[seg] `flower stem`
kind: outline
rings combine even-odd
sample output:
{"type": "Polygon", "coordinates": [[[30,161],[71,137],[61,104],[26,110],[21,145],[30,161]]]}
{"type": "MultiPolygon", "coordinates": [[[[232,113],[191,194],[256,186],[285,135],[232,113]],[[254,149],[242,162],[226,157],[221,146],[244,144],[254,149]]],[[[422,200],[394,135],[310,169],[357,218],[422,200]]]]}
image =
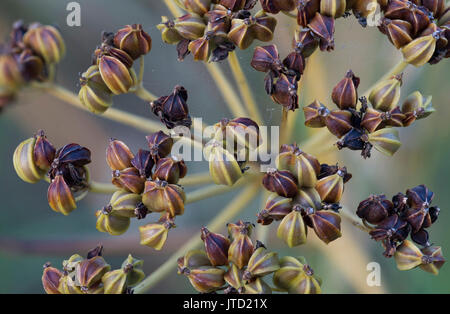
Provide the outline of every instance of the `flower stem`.
{"type": "Polygon", "coordinates": [[[364,225],[362,221],[346,208],[342,208],[340,211],[341,217],[345,218],[347,220],[355,226],[361,230],[367,233],[371,232],[370,231],[370,229],[366,226],[364,225]]]}
{"type": "Polygon", "coordinates": [[[280,134],[281,144],[284,144],[286,141],[288,136],[287,131],[288,114],[288,110],[284,107],[282,107],[282,113],[280,125],[280,134]]]}
{"type": "Polygon", "coordinates": [[[89,191],[93,193],[104,194],[111,194],[119,190],[119,188],[109,183],[104,183],[93,181],[91,181],[89,185],[89,191]]]}
{"type": "MultiPolygon", "coordinates": [[[[185,204],[189,204],[212,197],[218,195],[226,193],[244,185],[248,183],[250,179],[255,177],[255,175],[249,174],[242,178],[232,186],[216,185],[210,185],[192,192],[188,193],[185,204]]],[[[180,184],[184,184],[181,181],[180,184]]]]}
{"type": "Polygon", "coordinates": [[[141,56],[140,59],[138,80],[136,84],[135,91],[133,91],[134,94],[140,98],[146,101],[150,102],[158,98],[153,94],[143,87],[143,81],[145,69],[145,65],[144,56],[141,56]]]}
{"type": "MultiPolygon", "coordinates": [[[[134,288],[134,293],[139,294],[144,293],[153,287],[170,273],[175,272],[177,259],[185,254],[186,252],[195,248],[202,244],[202,241],[198,232],[193,237],[186,242],[183,246],[169,257],[161,266],[134,288]]],[[[228,222],[234,217],[250,203],[260,190],[259,184],[252,184],[247,187],[224,208],[222,210],[219,215],[208,224],[208,229],[212,232],[217,232],[228,222]]]]}
{"type": "Polygon", "coordinates": [[[217,64],[210,63],[206,63],[205,65],[210,74],[214,80],[218,89],[226,102],[229,109],[234,117],[246,117],[247,113],[242,104],[241,101],[234,90],[232,86],[225,76],[223,72],[217,64]]]}
{"type": "Polygon", "coordinates": [[[209,184],[213,182],[212,178],[209,172],[201,172],[203,173],[198,173],[189,175],[185,177],[180,180],[179,184],[183,186],[192,186],[205,184],[209,184]]]}
{"type": "MultiPolygon", "coordinates": [[[[99,116],[131,126],[136,129],[146,132],[151,132],[149,133],[157,132],[165,129],[160,123],[114,108],[109,108],[108,110],[99,116]]],[[[82,110],[88,111],[88,109],[83,106],[76,95],[62,86],[50,84],[33,84],[33,86],[45,91],[54,96],[82,110]]],[[[203,144],[188,137],[181,137],[180,140],[188,143],[192,142],[194,147],[197,149],[203,149],[203,144]]]]}
{"type": "Polygon", "coordinates": [[[400,74],[409,64],[402,59],[396,64],[385,74],[378,80],[365,91],[362,95],[363,96],[368,97],[368,96],[372,90],[379,82],[388,78],[392,76],[400,74]]]}
{"type": "Polygon", "coordinates": [[[234,77],[238,86],[241,96],[244,101],[247,110],[251,118],[255,120],[258,124],[262,124],[262,118],[259,110],[254,98],[251,90],[249,86],[247,78],[246,78],[238,59],[235,51],[229,52],[228,61],[234,77]]]}

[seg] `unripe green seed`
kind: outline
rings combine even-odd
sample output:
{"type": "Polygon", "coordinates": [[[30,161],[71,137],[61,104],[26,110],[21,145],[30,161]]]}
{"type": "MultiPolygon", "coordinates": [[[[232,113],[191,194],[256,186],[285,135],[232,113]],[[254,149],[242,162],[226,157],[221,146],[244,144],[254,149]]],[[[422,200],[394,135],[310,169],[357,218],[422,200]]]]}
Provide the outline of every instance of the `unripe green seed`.
{"type": "Polygon", "coordinates": [[[306,243],[307,235],[307,229],[304,222],[302,215],[300,211],[294,210],[287,215],[286,215],[280,223],[277,230],[277,236],[286,243],[290,247],[294,247],[306,243]]]}
{"type": "Polygon", "coordinates": [[[417,67],[422,66],[428,62],[432,56],[435,50],[436,46],[436,38],[432,35],[426,35],[428,36],[419,37],[415,39],[408,44],[402,48],[402,52],[404,59],[404,61],[417,67]]]}
{"type": "Polygon", "coordinates": [[[369,134],[369,138],[368,139],[371,144],[379,151],[389,156],[391,156],[400,148],[401,144],[399,137],[398,130],[391,128],[384,128],[369,134]]]}
{"type": "Polygon", "coordinates": [[[402,76],[394,76],[390,78],[382,81],[377,84],[371,91],[369,95],[369,100],[374,108],[386,112],[391,110],[396,107],[399,101],[400,97],[400,89],[402,82],[402,76]]]}
{"type": "Polygon", "coordinates": [[[33,25],[25,34],[23,38],[23,42],[35,52],[39,55],[48,63],[59,63],[65,53],[65,44],[63,39],[59,31],[55,27],[47,25],[33,25]]]}

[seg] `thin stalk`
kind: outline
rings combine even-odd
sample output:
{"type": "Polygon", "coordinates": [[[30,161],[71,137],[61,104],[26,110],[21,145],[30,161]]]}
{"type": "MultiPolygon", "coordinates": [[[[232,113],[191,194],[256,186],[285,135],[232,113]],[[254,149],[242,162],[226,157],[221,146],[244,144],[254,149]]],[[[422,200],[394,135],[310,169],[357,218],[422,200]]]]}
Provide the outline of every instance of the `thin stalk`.
{"type": "Polygon", "coordinates": [[[183,14],[183,11],[181,10],[182,6],[179,0],[163,0],[170,11],[175,17],[180,16],[183,14]]]}
{"type": "Polygon", "coordinates": [[[403,72],[404,70],[409,64],[402,59],[396,64],[385,74],[378,80],[365,91],[362,95],[363,96],[368,97],[368,96],[373,88],[381,81],[386,79],[392,76],[397,75],[403,72]]]}
{"type": "MultiPolygon", "coordinates": [[[[114,108],[109,108],[108,110],[99,116],[134,127],[134,128],[142,131],[151,133],[160,131],[165,129],[160,123],[114,108]]],[[[34,84],[33,86],[45,91],[54,96],[82,110],[89,111],[88,109],[83,106],[76,95],[70,91],[59,85],[45,84],[34,84]]],[[[203,144],[190,138],[184,137],[179,139],[188,143],[193,143],[193,146],[197,149],[203,149],[203,144]]]]}
{"type": "Polygon", "coordinates": [[[211,197],[229,192],[248,183],[250,179],[255,177],[255,175],[249,174],[242,178],[232,186],[216,185],[210,185],[187,194],[185,204],[188,204],[200,201],[211,197]]]}
{"type": "Polygon", "coordinates": [[[244,101],[247,110],[251,118],[255,120],[259,125],[263,121],[259,110],[254,98],[247,79],[243,71],[236,54],[235,51],[229,52],[228,60],[232,73],[235,79],[239,89],[241,97],[244,101]]]}
{"type": "Polygon", "coordinates": [[[89,191],[93,193],[104,194],[111,194],[119,190],[119,188],[109,183],[105,183],[93,181],[91,181],[89,185],[89,191]]]}
{"type": "Polygon", "coordinates": [[[282,113],[280,125],[280,134],[281,142],[282,144],[286,142],[288,136],[287,131],[288,114],[288,110],[284,107],[282,107],[282,113]]]}
{"type": "Polygon", "coordinates": [[[357,217],[351,212],[346,208],[342,208],[340,211],[340,215],[347,220],[353,225],[363,231],[367,233],[371,232],[370,231],[370,229],[364,224],[362,220],[357,217]]]}
{"type": "MultiPolygon", "coordinates": [[[[186,252],[195,248],[201,245],[202,241],[200,237],[200,233],[196,233],[193,237],[186,242],[183,246],[169,257],[161,266],[134,288],[134,293],[139,294],[144,293],[155,286],[159,282],[165,278],[168,274],[176,270],[177,260],[180,256],[183,256],[186,252]]],[[[222,209],[219,215],[208,224],[208,229],[212,232],[218,232],[225,224],[231,220],[250,203],[260,190],[259,184],[253,184],[246,187],[240,194],[230,201],[229,205],[222,209]]]]}
{"type": "Polygon", "coordinates": [[[209,184],[213,182],[212,178],[209,172],[201,172],[203,173],[198,173],[189,175],[183,178],[179,181],[179,184],[183,186],[192,186],[205,184],[209,184]]]}
{"type": "Polygon", "coordinates": [[[143,85],[139,85],[135,91],[133,93],[138,97],[146,101],[151,102],[157,99],[157,96],[156,96],[143,87],[143,85]]]}
{"type": "Polygon", "coordinates": [[[230,111],[234,117],[246,117],[247,113],[242,104],[241,101],[234,90],[232,86],[222,71],[217,64],[211,63],[206,63],[205,65],[207,69],[212,77],[218,89],[222,95],[230,111]]]}

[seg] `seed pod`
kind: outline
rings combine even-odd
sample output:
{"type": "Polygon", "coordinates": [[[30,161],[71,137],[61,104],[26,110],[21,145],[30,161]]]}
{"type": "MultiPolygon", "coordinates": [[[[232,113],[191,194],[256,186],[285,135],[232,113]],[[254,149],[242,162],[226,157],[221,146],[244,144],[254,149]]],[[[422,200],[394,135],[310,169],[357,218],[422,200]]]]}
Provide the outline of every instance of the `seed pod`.
{"type": "Polygon", "coordinates": [[[356,212],[357,216],[363,219],[372,224],[376,224],[380,222],[386,218],[393,211],[394,207],[393,203],[387,199],[385,195],[381,194],[382,195],[372,195],[367,199],[360,203],[356,212]]]}
{"type": "Polygon", "coordinates": [[[157,250],[161,250],[165,243],[168,235],[168,231],[175,226],[173,219],[168,219],[166,220],[161,220],[157,223],[153,223],[142,226],[139,227],[140,235],[140,244],[146,246],[151,247],[157,250]]]}
{"type": "Polygon", "coordinates": [[[398,270],[409,270],[414,268],[422,264],[422,259],[423,255],[421,251],[409,240],[405,240],[397,249],[394,256],[397,266],[398,270]]]}
{"type": "Polygon", "coordinates": [[[155,180],[157,181],[145,181],[145,188],[142,197],[142,202],[150,211],[155,212],[160,212],[165,211],[173,217],[177,215],[182,215],[184,212],[184,203],[186,199],[185,194],[183,190],[180,186],[174,184],[170,184],[165,181],[155,180]]]}
{"type": "Polygon", "coordinates": [[[422,263],[420,266],[421,269],[425,271],[429,272],[435,275],[438,275],[440,269],[443,265],[445,262],[445,260],[442,254],[442,250],[441,247],[437,246],[430,246],[421,250],[421,251],[424,255],[422,259],[422,263]]]}
{"type": "MultiPolygon", "coordinates": [[[[341,109],[355,108],[358,101],[358,96],[357,89],[359,85],[360,81],[359,77],[356,77],[350,69],[346,74],[345,78],[343,79],[333,88],[332,97],[333,102],[341,109]]],[[[331,1],[337,1],[335,0],[328,0],[331,1]]],[[[342,1],[345,3],[345,0],[342,1]]]]}
{"type": "Polygon", "coordinates": [[[254,226],[252,223],[248,222],[244,222],[240,220],[235,223],[229,223],[227,224],[228,234],[231,241],[232,241],[237,237],[241,235],[246,235],[250,237],[254,226]]]}
{"type": "Polygon", "coordinates": [[[174,142],[173,139],[168,135],[167,135],[162,131],[158,131],[146,137],[147,142],[150,149],[150,152],[155,162],[159,159],[165,157],[170,154],[174,142]]]}
{"type": "Polygon", "coordinates": [[[210,293],[215,291],[221,288],[225,284],[224,277],[225,271],[219,268],[211,266],[202,266],[192,269],[186,269],[184,273],[189,279],[190,282],[194,289],[201,293],[210,293]]]}
{"type": "Polygon", "coordinates": [[[306,243],[307,233],[307,229],[304,222],[301,212],[301,208],[294,205],[294,209],[290,213],[286,215],[280,223],[277,230],[277,236],[286,243],[290,247],[294,247],[306,243]]]}
{"type": "Polygon", "coordinates": [[[432,105],[432,96],[428,96],[426,97],[422,95],[419,91],[415,91],[406,98],[402,105],[402,112],[406,114],[413,112],[415,113],[417,119],[425,118],[435,111],[432,105]]]}
{"type": "Polygon", "coordinates": [[[46,135],[45,137],[44,131],[40,130],[36,135],[36,142],[34,148],[34,161],[36,166],[40,169],[47,172],[50,168],[52,163],[55,156],[56,150],[52,144],[48,141],[46,135]]]}
{"type": "Polygon", "coordinates": [[[293,71],[296,75],[297,80],[299,80],[304,71],[305,65],[305,59],[302,53],[301,52],[293,51],[295,52],[291,52],[283,61],[283,65],[290,71],[293,71]]]}
{"type": "Polygon", "coordinates": [[[197,14],[201,16],[202,16],[209,11],[211,4],[211,0],[182,0],[181,4],[183,5],[185,10],[189,12],[197,14]]]}
{"type": "Polygon", "coordinates": [[[118,48],[128,53],[133,59],[137,59],[137,58],[150,52],[152,45],[152,40],[150,36],[142,29],[142,24],[133,24],[131,25],[127,25],[123,28],[117,31],[114,37],[114,45],[118,48]]]}
{"type": "Polygon", "coordinates": [[[0,57],[0,86],[5,89],[13,91],[17,90],[24,82],[20,69],[19,65],[15,58],[11,55],[7,54],[2,54],[0,57]]]}
{"type": "Polygon", "coordinates": [[[248,1],[249,0],[218,0],[220,1],[215,1],[217,2],[221,5],[227,8],[232,11],[236,12],[245,8],[248,1]]]}
{"type": "Polygon", "coordinates": [[[296,30],[293,42],[293,47],[296,51],[301,52],[304,57],[306,58],[312,55],[313,52],[318,48],[319,44],[319,39],[313,35],[312,31],[308,28],[303,28],[300,30],[296,30]]]}
{"type": "Polygon", "coordinates": [[[184,178],[187,172],[187,167],[183,159],[176,156],[166,158],[162,158],[156,163],[155,170],[153,176],[154,181],[157,179],[165,181],[169,183],[174,184],[178,183],[179,179],[184,178]]]}
{"type": "Polygon", "coordinates": [[[120,61],[114,57],[108,56],[102,56],[99,60],[99,70],[102,78],[105,83],[111,92],[116,95],[121,94],[127,93],[134,83],[134,79],[130,69],[120,61]]]}
{"type": "Polygon", "coordinates": [[[102,56],[108,56],[112,57],[116,59],[126,66],[127,68],[131,68],[133,64],[133,59],[128,53],[123,50],[113,47],[113,46],[106,43],[103,43],[102,45],[97,48],[94,52],[94,56],[96,59],[97,66],[102,56]]]}
{"type": "Polygon", "coordinates": [[[248,265],[243,277],[246,280],[250,280],[256,277],[263,277],[276,271],[280,268],[278,257],[278,254],[274,252],[267,252],[266,248],[259,242],[257,242],[257,247],[259,243],[261,246],[256,249],[253,253],[248,262],[248,265]]]}
{"type": "Polygon", "coordinates": [[[372,108],[368,108],[364,115],[363,119],[360,125],[370,132],[370,133],[383,128],[387,126],[402,127],[404,121],[406,117],[401,111],[399,107],[396,107],[388,112],[383,112],[372,108]]]}
{"type": "Polygon", "coordinates": [[[226,238],[220,234],[210,232],[206,227],[202,227],[201,232],[201,238],[204,243],[206,252],[210,261],[212,266],[222,266],[228,264],[228,250],[230,245],[230,241],[226,238]]]}
{"type": "MultiPolygon", "coordinates": [[[[334,49],[334,32],[335,28],[334,23],[334,19],[330,17],[324,16],[319,13],[315,13],[314,17],[307,26],[315,35],[319,37],[320,41],[319,46],[321,51],[326,51],[324,50],[330,51],[334,49]]],[[[315,0],[310,0],[313,1],[315,0]]]]}
{"type": "Polygon", "coordinates": [[[277,168],[281,170],[287,170],[296,177],[298,183],[298,187],[315,187],[317,180],[317,176],[320,170],[320,164],[316,158],[304,152],[300,149],[294,144],[290,145],[283,144],[281,147],[280,152],[275,161],[277,168]]]}
{"type": "Polygon", "coordinates": [[[123,189],[129,192],[137,194],[141,194],[144,189],[145,180],[140,175],[137,169],[133,167],[129,167],[122,170],[114,170],[112,173],[112,183],[119,188],[123,189]]]}
{"type": "Polygon", "coordinates": [[[138,194],[130,193],[123,190],[118,191],[114,192],[107,207],[111,207],[111,211],[113,211],[115,215],[125,217],[131,218],[136,217],[136,209],[142,201],[142,197],[138,194]]]}
{"type": "Polygon", "coordinates": [[[341,226],[340,228],[341,219],[339,215],[333,211],[329,210],[318,210],[313,213],[308,215],[305,217],[307,224],[313,228],[316,234],[323,242],[327,244],[335,240],[341,236],[341,226]]]}
{"type": "Polygon", "coordinates": [[[182,86],[178,85],[174,87],[174,88],[171,94],[167,96],[163,96],[152,102],[150,104],[152,112],[159,117],[161,121],[165,124],[167,128],[171,129],[179,125],[184,126],[190,128],[191,124],[191,119],[189,115],[189,111],[187,103],[188,95],[187,90],[182,86]]]}
{"type": "Polygon", "coordinates": [[[242,289],[244,294],[271,294],[272,290],[268,284],[261,278],[256,278],[256,280],[246,283],[242,289]]]}
{"type": "Polygon", "coordinates": [[[57,150],[53,164],[55,167],[63,165],[71,164],[78,167],[81,167],[91,162],[91,154],[90,150],[75,143],[70,143],[57,150]]]}
{"type": "Polygon", "coordinates": [[[304,114],[305,118],[305,125],[308,127],[316,128],[320,128],[325,126],[325,118],[330,112],[330,110],[318,101],[316,99],[314,102],[307,106],[303,107],[304,114]]]}
{"type": "Polygon", "coordinates": [[[234,239],[230,245],[228,252],[228,258],[229,262],[233,263],[240,269],[246,266],[253,252],[254,248],[253,244],[249,236],[250,235],[242,234],[237,235],[234,239]]]}
{"type": "Polygon", "coordinates": [[[125,143],[119,140],[114,139],[110,139],[106,152],[106,160],[111,170],[123,170],[126,168],[132,167],[131,161],[134,157],[131,151],[125,143]]]}
{"type": "Polygon", "coordinates": [[[162,39],[164,43],[171,44],[176,44],[182,40],[183,38],[178,32],[175,28],[175,24],[174,21],[170,20],[166,16],[162,16],[161,19],[162,19],[161,23],[156,26],[160,30],[162,39]]]}
{"type": "Polygon", "coordinates": [[[38,168],[35,162],[34,155],[35,146],[37,141],[36,137],[32,137],[20,143],[16,149],[13,156],[13,161],[15,170],[18,176],[24,181],[30,183],[35,183],[41,180],[45,176],[45,171],[38,168]]]}
{"type": "Polygon", "coordinates": [[[125,292],[127,281],[127,274],[124,269],[119,269],[111,271],[110,271],[104,274],[101,280],[103,284],[104,290],[104,294],[122,294],[125,292]]]}
{"type": "Polygon", "coordinates": [[[291,172],[283,170],[278,170],[271,167],[266,173],[262,181],[263,186],[269,191],[278,193],[278,195],[285,197],[290,198],[294,197],[297,193],[297,180],[295,176],[291,172]]]}
{"type": "Polygon", "coordinates": [[[62,272],[57,269],[53,267],[51,267],[49,263],[45,265],[44,264],[44,269],[42,277],[42,284],[44,289],[47,294],[60,294],[60,292],[58,288],[61,276],[62,278],[62,272]]]}
{"type": "Polygon", "coordinates": [[[325,124],[329,131],[334,135],[339,138],[340,138],[347,134],[352,128],[352,113],[347,110],[334,110],[326,114],[324,118],[325,124]]]}
{"type": "Polygon", "coordinates": [[[54,211],[59,212],[65,215],[67,215],[71,212],[76,209],[76,203],[72,192],[61,174],[57,174],[50,184],[48,190],[47,194],[48,202],[50,206],[54,211]]]}
{"type": "Polygon", "coordinates": [[[105,232],[111,235],[120,235],[124,233],[128,230],[130,223],[130,218],[119,215],[114,212],[111,206],[105,206],[102,210],[98,210],[96,213],[97,220],[96,225],[97,230],[101,232],[105,232]]]}
{"type": "Polygon", "coordinates": [[[304,0],[298,2],[297,7],[298,13],[297,18],[297,22],[299,26],[305,27],[309,24],[314,17],[316,13],[320,12],[320,0],[304,0]]]}
{"type": "Polygon", "coordinates": [[[82,294],[87,290],[82,291],[82,290],[77,284],[74,280],[72,275],[66,274],[68,275],[63,274],[63,275],[60,279],[58,289],[61,294],[82,294]]]}
{"type": "Polygon", "coordinates": [[[25,45],[29,47],[46,61],[46,63],[59,63],[65,53],[65,44],[63,39],[60,33],[54,26],[35,24],[30,27],[23,37],[23,41],[25,45]]]}
{"type": "Polygon", "coordinates": [[[43,59],[35,54],[31,49],[25,48],[19,48],[23,49],[20,53],[16,53],[14,56],[19,66],[21,74],[23,78],[27,83],[33,80],[42,81],[48,77],[48,73],[46,71],[43,59]]]}
{"type": "Polygon", "coordinates": [[[288,110],[295,111],[299,107],[298,102],[298,84],[296,76],[288,76],[282,73],[274,85],[273,90],[271,96],[272,100],[277,103],[280,104],[288,110]]]}
{"type": "Polygon", "coordinates": [[[228,34],[228,38],[238,47],[243,50],[247,49],[252,43],[254,39],[257,39],[264,42],[267,42],[272,40],[277,21],[275,18],[268,16],[263,12],[261,11],[253,17],[249,17],[244,19],[234,18],[231,23],[231,28],[228,34]]]}
{"type": "Polygon", "coordinates": [[[131,161],[132,166],[136,168],[138,170],[141,177],[146,179],[152,176],[152,169],[154,165],[154,161],[151,152],[146,150],[141,149],[140,148],[138,152],[135,156],[131,161]]]}
{"type": "Polygon", "coordinates": [[[210,41],[209,37],[205,36],[190,42],[188,47],[189,51],[193,56],[194,57],[194,61],[202,61],[207,62],[210,56],[211,50],[210,41]]]}
{"type": "Polygon", "coordinates": [[[223,141],[226,145],[229,141],[233,140],[235,151],[233,152],[237,153],[241,150],[245,150],[247,156],[249,150],[256,150],[262,143],[262,139],[260,135],[259,129],[259,125],[254,121],[249,118],[241,117],[232,120],[224,119],[214,125],[215,133],[214,138],[218,141],[223,141]]]}
{"type": "Polygon", "coordinates": [[[105,112],[112,104],[112,93],[106,85],[101,77],[99,69],[97,65],[93,65],[88,68],[88,70],[81,75],[80,82],[81,87],[78,95],[81,102],[84,106],[92,112],[98,114],[105,112]]]}
{"type": "Polygon", "coordinates": [[[76,268],[76,281],[80,285],[82,290],[86,290],[94,286],[100,282],[105,273],[107,273],[111,268],[101,256],[97,256],[85,260],[79,263],[76,268]]]}
{"type": "Polygon", "coordinates": [[[412,227],[414,232],[418,232],[420,229],[429,227],[433,223],[431,215],[434,213],[430,210],[430,205],[435,194],[422,184],[411,189],[408,189],[406,193],[408,201],[407,201],[410,208],[405,212],[405,218],[412,227]]]}
{"type": "Polygon", "coordinates": [[[258,219],[258,223],[265,225],[270,224],[274,220],[279,220],[283,219],[286,215],[290,213],[292,209],[292,198],[287,198],[280,196],[276,193],[270,193],[267,199],[264,209],[257,215],[258,219]]]}
{"type": "Polygon", "coordinates": [[[377,8],[377,0],[355,0],[353,7],[352,5],[352,10],[354,14],[358,19],[359,23],[365,27],[367,25],[367,21],[366,18],[371,14],[375,13],[375,12],[377,8]]]}
{"type": "Polygon", "coordinates": [[[127,258],[122,264],[121,268],[123,269],[127,268],[127,285],[130,286],[134,286],[140,282],[145,278],[145,275],[142,269],[143,265],[143,260],[141,260],[134,258],[130,253],[127,258]]]}
{"type": "Polygon", "coordinates": [[[178,258],[177,262],[178,268],[178,274],[183,274],[186,269],[190,269],[197,268],[201,266],[212,266],[210,261],[207,255],[204,251],[200,250],[191,250],[187,252],[185,256],[178,258]]]}
{"type": "Polygon", "coordinates": [[[369,134],[368,140],[376,149],[386,155],[391,156],[400,148],[401,144],[397,130],[392,128],[386,128],[374,132],[369,134]]]}
{"type": "Polygon", "coordinates": [[[73,255],[69,257],[69,259],[63,261],[62,266],[63,264],[63,270],[68,273],[72,273],[75,269],[77,264],[78,264],[85,259],[78,254],[73,254],[73,255]]]}
{"type": "Polygon", "coordinates": [[[425,64],[429,61],[433,54],[435,50],[436,46],[436,39],[433,34],[428,36],[418,37],[402,48],[402,52],[404,61],[417,67],[419,67],[425,64]]]}
{"type": "Polygon", "coordinates": [[[281,11],[289,12],[294,10],[296,6],[296,2],[293,0],[260,0],[261,5],[263,10],[268,13],[275,14],[279,13],[281,11]]]}
{"type": "Polygon", "coordinates": [[[339,169],[335,174],[325,177],[321,179],[317,182],[316,189],[320,195],[322,201],[329,203],[338,203],[342,196],[344,189],[344,177],[346,173],[346,167],[339,169]]]}
{"type": "Polygon", "coordinates": [[[442,14],[442,15],[439,20],[438,23],[439,26],[448,25],[448,23],[450,20],[450,6],[447,6],[442,14]]]}
{"type": "Polygon", "coordinates": [[[242,176],[242,170],[239,164],[233,155],[223,148],[221,144],[215,141],[211,144],[207,145],[205,149],[205,153],[208,159],[209,163],[209,168],[210,174],[215,184],[218,184],[231,186],[239,180],[242,176]]]}
{"type": "Polygon", "coordinates": [[[184,38],[190,40],[195,40],[201,38],[204,34],[206,26],[204,20],[199,16],[195,14],[186,14],[174,20],[174,29],[184,38]]]}
{"type": "Polygon", "coordinates": [[[402,75],[398,76],[394,76],[388,79],[382,81],[377,84],[371,91],[369,96],[369,100],[374,108],[383,111],[389,111],[393,109],[398,103],[400,96],[400,88],[402,84],[402,75]]]}
{"type": "Polygon", "coordinates": [[[322,201],[320,195],[315,188],[303,188],[298,190],[298,194],[293,200],[294,206],[299,204],[299,210],[304,214],[308,213],[312,213],[316,210],[320,210],[322,207],[322,201]]]}
{"type": "Polygon", "coordinates": [[[306,261],[303,257],[297,258],[287,256],[280,259],[280,269],[275,272],[273,279],[274,284],[279,288],[294,294],[317,294],[321,293],[321,280],[315,276],[313,271],[306,261]]]}
{"type": "Polygon", "coordinates": [[[334,18],[338,18],[344,15],[344,14],[346,10],[346,0],[321,0],[320,5],[320,13],[326,16],[329,16],[334,18]]]}
{"type": "Polygon", "coordinates": [[[389,39],[398,50],[413,40],[412,35],[412,26],[409,22],[402,20],[397,19],[393,20],[388,19],[384,18],[380,27],[383,33],[385,33],[389,39]]]}
{"type": "Polygon", "coordinates": [[[244,271],[243,269],[239,269],[236,265],[232,264],[231,264],[224,276],[224,281],[225,279],[226,283],[237,290],[241,290],[244,285],[244,281],[243,277],[244,271]]]}

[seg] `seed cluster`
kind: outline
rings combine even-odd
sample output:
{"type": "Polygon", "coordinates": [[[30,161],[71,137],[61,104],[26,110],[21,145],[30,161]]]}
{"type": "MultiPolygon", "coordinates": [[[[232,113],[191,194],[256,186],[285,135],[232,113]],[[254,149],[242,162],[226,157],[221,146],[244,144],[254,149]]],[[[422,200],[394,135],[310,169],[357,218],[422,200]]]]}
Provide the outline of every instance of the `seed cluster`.
{"type": "Polygon", "coordinates": [[[44,265],[44,269],[42,277],[42,282],[44,289],[47,294],[117,294],[132,293],[132,288],[144,279],[145,275],[142,269],[144,261],[136,259],[130,255],[122,264],[120,268],[112,271],[110,266],[102,256],[103,247],[99,246],[90,251],[85,259],[77,253],[73,255],[68,259],[63,261],[62,266],[62,271],[52,266],[48,263],[44,265]]]}
{"type": "Polygon", "coordinates": [[[157,222],[139,227],[141,239],[141,244],[160,250],[163,246],[167,238],[168,231],[175,226],[174,221],[175,217],[184,213],[185,194],[183,189],[177,182],[187,174],[187,166],[183,160],[175,156],[170,156],[173,143],[173,139],[160,130],[146,137],[149,150],[139,149],[138,154],[133,154],[124,142],[117,140],[110,140],[106,153],[106,160],[112,171],[112,183],[120,189],[112,195],[109,204],[97,212],[97,229],[102,232],[106,232],[113,235],[123,234],[129,227],[131,218],[144,219],[148,213],[154,212],[162,214],[157,222]]]}
{"type": "Polygon", "coordinates": [[[267,294],[272,293],[272,287],[264,279],[273,274],[273,283],[282,292],[312,294],[321,293],[321,282],[303,257],[297,258],[287,256],[279,259],[277,253],[268,251],[264,245],[258,240],[254,243],[250,237],[254,226],[248,222],[240,221],[228,224],[228,237],[208,231],[204,226],[201,230],[201,238],[204,243],[205,250],[194,250],[187,252],[185,256],[178,258],[178,273],[186,276],[195,290],[201,293],[214,293],[222,290],[226,294],[267,294]]]}
{"type": "Polygon", "coordinates": [[[402,83],[402,75],[394,76],[379,82],[371,91],[369,96],[370,108],[365,97],[358,98],[358,88],[360,80],[350,69],[346,75],[333,89],[331,96],[333,102],[339,109],[331,110],[317,100],[303,108],[305,119],[305,125],[312,128],[325,127],[334,135],[340,139],[337,143],[338,149],[347,148],[353,150],[359,150],[364,158],[370,157],[372,147],[391,157],[401,146],[397,130],[393,127],[405,127],[410,125],[417,119],[425,118],[435,111],[431,102],[431,96],[425,98],[418,90],[407,97],[400,108],[398,104],[400,99],[400,87],[402,83]]]}
{"type": "Polygon", "coordinates": [[[89,169],[85,166],[91,162],[91,154],[90,150],[77,144],[73,143],[68,144],[57,150],[54,147],[47,139],[42,129],[35,136],[24,141],[17,147],[14,153],[13,158],[14,167],[19,177],[26,182],[31,183],[35,183],[43,179],[47,176],[50,182],[47,194],[49,205],[55,211],[67,215],[76,208],[76,200],[83,197],[88,192],[89,184],[89,169]]]}
{"type": "Polygon", "coordinates": [[[180,0],[179,2],[183,9],[189,13],[171,20],[163,15],[161,23],[157,26],[161,33],[163,41],[169,44],[177,44],[178,59],[182,61],[188,54],[192,54],[195,61],[216,62],[226,59],[229,53],[237,47],[241,49],[247,49],[255,39],[265,42],[272,40],[277,21],[274,17],[269,16],[262,10],[253,15],[251,10],[257,2],[256,0],[180,0]]]}
{"type": "Polygon", "coordinates": [[[63,38],[57,29],[53,26],[34,23],[27,25],[21,21],[17,21],[13,25],[8,41],[4,43],[0,43],[0,110],[15,99],[17,92],[23,87],[32,82],[40,82],[47,81],[51,75],[55,65],[61,60],[65,53],[65,46],[63,38]]]}
{"type": "Polygon", "coordinates": [[[117,95],[127,93],[135,88],[138,81],[134,69],[132,68],[134,61],[150,52],[152,45],[151,37],[145,32],[140,24],[127,25],[115,33],[104,32],[102,35],[102,44],[94,50],[92,65],[80,76],[80,85],[79,98],[83,105],[93,113],[100,114],[106,111],[113,104],[113,95],[117,95]]]}
{"type": "Polygon", "coordinates": [[[432,246],[429,241],[429,234],[427,229],[435,223],[441,210],[437,207],[431,205],[434,195],[425,185],[420,185],[407,190],[405,194],[399,193],[393,196],[391,201],[384,195],[372,195],[367,199],[360,203],[357,210],[357,214],[364,222],[369,223],[370,234],[373,239],[382,243],[385,249],[384,256],[389,257],[395,257],[399,269],[404,270],[411,269],[418,266],[425,270],[436,274],[444,262],[440,247],[432,246]],[[423,247],[420,251],[413,243],[414,242],[423,247]],[[410,235],[412,241],[405,240],[410,235]]]}
{"type": "Polygon", "coordinates": [[[344,185],[351,177],[345,167],[332,166],[325,164],[320,164],[316,158],[304,152],[294,144],[281,146],[280,152],[276,160],[277,169],[270,169],[263,178],[263,186],[272,193],[268,196],[265,207],[258,215],[258,224],[267,225],[275,221],[280,221],[276,235],[290,247],[296,246],[306,243],[307,237],[307,227],[311,227],[323,242],[328,243],[335,240],[341,236],[341,219],[338,213],[340,207],[339,203],[344,191],[344,185]]]}

